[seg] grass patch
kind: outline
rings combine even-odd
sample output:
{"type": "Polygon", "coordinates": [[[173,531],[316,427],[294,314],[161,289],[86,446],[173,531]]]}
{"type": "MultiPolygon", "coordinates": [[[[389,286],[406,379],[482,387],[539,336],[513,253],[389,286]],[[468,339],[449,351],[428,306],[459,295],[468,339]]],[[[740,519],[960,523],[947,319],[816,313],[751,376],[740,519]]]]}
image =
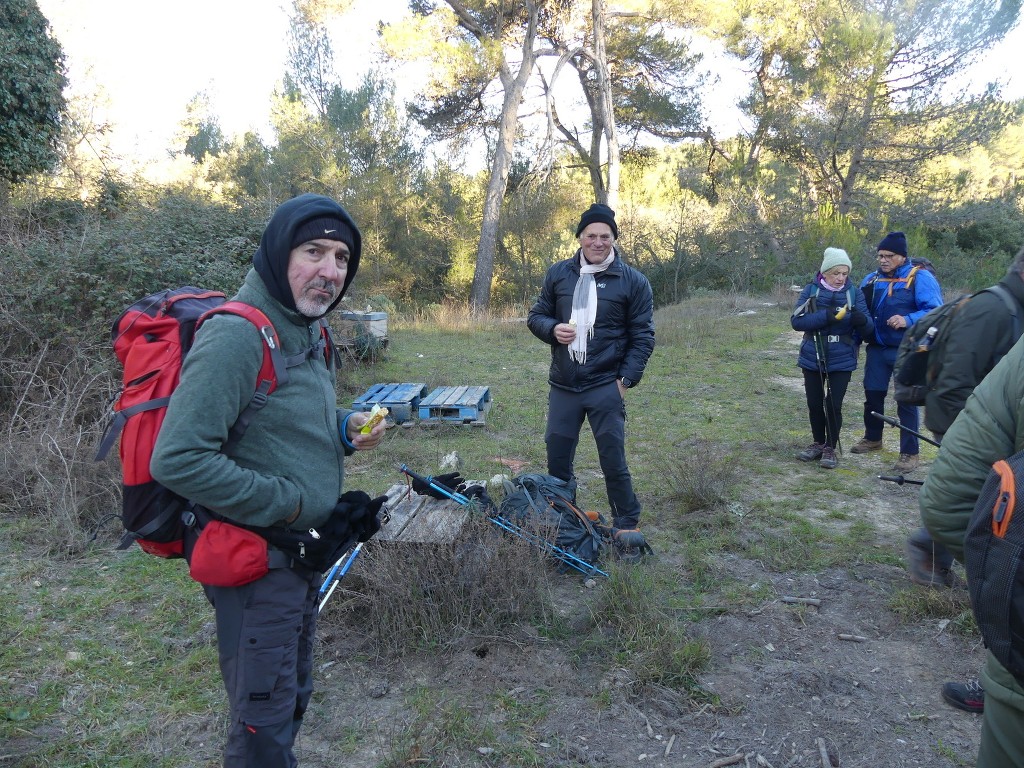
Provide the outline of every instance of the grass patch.
{"type": "MultiPolygon", "coordinates": [[[[755,297],[703,294],[656,314],[658,345],[641,385],[627,393],[627,455],[644,511],[641,523],[658,556],[635,568],[608,564],[611,577],[589,588],[557,572],[541,553],[483,520],[473,520],[454,544],[438,546],[368,546],[322,619],[321,644],[342,638],[356,663],[389,665],[405,656],[426,653],[439,664],[492,638],[555,647],[593,681],[587,704],[598,712],[620,707],[622,697],[668,688],[697,703],[710,699],[697,682],[711,656],[693,625],[714,614],[747,610],[775,596],[771,578],[737,578],[731,566],[744,559],[773,573],[801,574],[862,564],[902,565],[902,544],[864,512],[878,492],[878,482],[844,460],[835,473],[797,462],[794,455],[810,438],[786,304],[771,307],[755,297]]],[[[0,608],[0,735],[15,763],[27,765],[181,766],[184,753],[198,765],[217,764],[225,722],[209,606],[182,566],[133,552],[115,553],[119,525],[101,520],[117,507],[116,465],[91,465],[98,433],[88,418],[64,418],[72,392],[99,402],[106,386],[91,379],[87,390],[71,381],[45,389],[15,420],[0,457],[13,480],[0,499],[0,573],[10,592],[0,608]]],[[[378,451],[351,456],[346,463],[346,487],[378,495],[402,479],[395,466],[401,462],[424,474],[437,473],[443,459],[455,453],[463,474],[474,480],[546,470],[544,434],[549,353],[518,317],[485,318],[438,305],[412,317],[391,317],[388,345],[344,360],[338,379],[339,403],[349,403],[374,383],[421,382],[427,386],[488,385],[493,405],[483,426],[452,425],[392,427],[378,451]]],[[[426,685],[405,690],[401,714],[379,766],[462,764],[526,766],[574,763],[570,746],[550,737],[551,692],[538,686],[470,698],[426,685]]],[[[964,593],[910,588],[894,592],[889,607],[907,623],[948,619],[950,631],[976,633],[964,593]]],[[[580,506],[609,513],[594,439],[585,425],[576,459],[580,506]]],[[[361,734],[346,724],[332,735],[341,754],[355,753],[361,734]]],[[[858,421],[857,380],[847,396],[847,436],[858,421]]]]}

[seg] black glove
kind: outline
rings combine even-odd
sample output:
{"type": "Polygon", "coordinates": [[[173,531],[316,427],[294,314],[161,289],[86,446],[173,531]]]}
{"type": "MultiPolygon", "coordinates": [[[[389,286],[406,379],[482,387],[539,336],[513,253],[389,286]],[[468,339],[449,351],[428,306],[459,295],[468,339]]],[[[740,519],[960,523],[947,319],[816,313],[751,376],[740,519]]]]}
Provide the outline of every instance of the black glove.
{"type": "Polygon", "coordinates": [[[862,329],[868,325],[868,319],[866,314],[855,308],[852,313],[852,317],[851,321],[854,327],[858,329],[862,329]]]}
{"type": "MultiPolygon", "coordinates": [[[[465,484],[465,479],[457,472],[453,472],[445,474],[434,476],[430,479],[454,492],[456,491],[459,486],[465,484]]],[[[418,479],[413,479],[412,484],[413,490],[422,495],[427,495],[437,499],[445,500],[449,497],[433,488],[425,481],[418,479]]]]}
{"type": "Polygon", "coordinates": [[[339,531],[343,526],[347,534],[340,542],[355,536],[361,542],[367,541],[380,530],[381,526],[378,514],[382,506],[387,501],[387,496],[381,496],[371,500],[367,493],[361,491],[349,491],[342,495],[335,507],[327,524],[333,533],[335,525],[339,531]]]}

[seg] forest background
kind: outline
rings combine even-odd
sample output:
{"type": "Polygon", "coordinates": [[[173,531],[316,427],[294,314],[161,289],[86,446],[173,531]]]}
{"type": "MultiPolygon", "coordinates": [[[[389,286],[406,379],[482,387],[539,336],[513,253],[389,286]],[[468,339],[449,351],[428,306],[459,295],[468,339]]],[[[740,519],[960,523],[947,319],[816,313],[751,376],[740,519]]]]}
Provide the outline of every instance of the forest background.
{"type": "Polygon", "coordinates": [[[810,279],[826,245],[845,247],[860,275],[873,266],[874,243],[890,228],[907,231],[912,255],[930,257],[948,291],[994,283],[1024,240],[1024,102],[1002,100],[998,86],[964,82],[964,72],[1019,22],[1020,0],[878,2],[871,0],[704,2],[410,2],[406,17],[378,28],[381,56],[421,64],[425,85],[409,102],[398,103],[395,83],[371,69],[355,90],[341,87],[327,22],[343,18],[348,5],[336,0],[296,0],[291,8],[288,64],[272,103],[273,137],[224,135],[210,100],[198,93],[185,111],[174,147],[179,177],[158,182],[127,170],[105,142],[112,126],[95,123],[88,98],[69,98],[62,49],[34,0],[9,0],[0,6],[0,56],[6,77],[0,80],[0,400],[13,452],[31,429],[28,405],[51,409],[53,389],[78,393],[59,429],[92,428],[101,416],[113,379],[109,324],[132,300],[164,287],[191,283],[232,292],[247,268],[265,222],[278,203],[302,191],[330,195],[349,209],[365,235],[362,267],[346,306],[426,319],[452,311],[521,316],[537,294],[546,267],[572,253],[577,216],[596,199],[617,209],[622,253],[650,278],[659,308],[704,291],[768,292],[810,279]],[[716,135],[697,86],[713,74],[698,51],[712,44],[749,74],[749,88],[738,104],[748,129],[734,136],[716,135]]]}

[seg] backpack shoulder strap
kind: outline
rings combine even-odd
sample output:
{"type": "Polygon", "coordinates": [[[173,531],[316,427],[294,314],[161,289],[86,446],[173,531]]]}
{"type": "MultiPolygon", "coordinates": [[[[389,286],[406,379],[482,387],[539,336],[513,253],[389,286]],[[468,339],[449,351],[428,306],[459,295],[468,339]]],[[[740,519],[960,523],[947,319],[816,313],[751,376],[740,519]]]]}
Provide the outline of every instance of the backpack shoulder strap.
{"type": "Polygon", "coordinates": [[[256,413],[265,406],[269,395],[281,384],[287,381],[288,360],[282,353],[279,339],[272,323],[262,311],[251,305],[237,301],[229,301],[203,314],[196,323],[196,332],[204,321],[216,314],[232,314],[246,319],[257,329],[263,342],[263,356],[253,396],[246,408],[241,412],[229,432],[228,439],[221,448],[224,453],[230,453],[244,435],[256,413]]]}
{"type": "Polygon", "coordinates": [[[917,273],[921,268],[921,266],[917,264],[914,264],[905,279],[907,289],[909,290],[917,273]]]}
{"type": "Polygon", "coordinates": [[[1001,298],[1008,310],[1013,321],[1013,328],[1011,346],[1020,338],[1021,334],[1020,306],[1011,293],[1004,286],[996,284],[977,292],[979,293],[986,292],[993,293],[1001,298]]]}

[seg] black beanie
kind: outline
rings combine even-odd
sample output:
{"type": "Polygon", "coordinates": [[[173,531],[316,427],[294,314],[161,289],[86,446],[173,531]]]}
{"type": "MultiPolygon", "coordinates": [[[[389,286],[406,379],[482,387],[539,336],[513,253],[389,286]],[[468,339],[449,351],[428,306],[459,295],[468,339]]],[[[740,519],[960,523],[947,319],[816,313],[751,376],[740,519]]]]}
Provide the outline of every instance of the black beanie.
{"type": "Polygon", "coordinates": [[[575,233],[577,238],[587,226],[593,223],[605,223],[610,227],[614,238],[618,239],[618,231],[615,219],[615,212],[609,206],[598,203],[594,203],[583,214],[575,233]]]}
{"type": "Polygon", "coordinates": [[[908,253],[906,237],[904,233],[900,231],[888,233],[879,244],[877,250],[880,251],[884,250],[906,257],[908,253]]]}
{"type": "Polygon", "coordinates": [[[319,239],[325,239],[343,242],[348,245],[350,253],[354,252],[354,238],[351,228],[340,219],[329,216],[311,219],[299,225],[292,236],[291,249],[309,241],[319,239]]]}

